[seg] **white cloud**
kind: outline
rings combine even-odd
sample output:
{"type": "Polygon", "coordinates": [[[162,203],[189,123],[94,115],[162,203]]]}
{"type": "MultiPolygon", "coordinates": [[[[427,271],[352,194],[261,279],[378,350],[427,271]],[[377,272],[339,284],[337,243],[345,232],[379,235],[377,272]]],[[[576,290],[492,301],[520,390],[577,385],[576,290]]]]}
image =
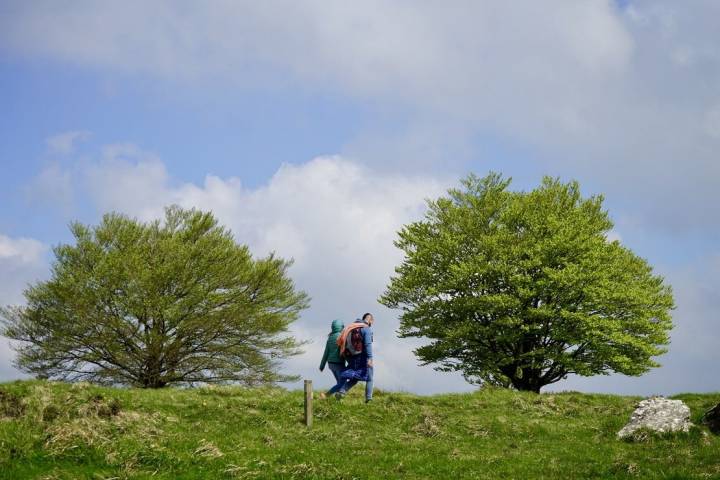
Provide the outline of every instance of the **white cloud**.
{"type": "Polygon", "coordinates": [[[434,179],[376,175],[373,171],[339,157],[320,157],[302,165],[284,165],[266,185],[252,190],[243,189],[239,180],[208,177],[203,187],[187,184],[166,191],[168,201],[213,210],[222,221],[232,229],[238,241],[249,244],[254,252],[261,255],[273,251],[286,258],[294,258],[295,262],[291,272],[300,287],[312,296],[312,307],[298,324],[298,334],[314,341],[304,356],[289,363],[287,367],[309,378],[320,379],[320,385],[327,384],[330,375],[319,376],[317,368],[331,320],[342,317],[347,323],[368,310],[376,314],[376,347],[378,351],[377,380],[379,388],[412,390],[424,392],[466,387],[460,378],[436,373],[428,368],[419,369],[411,352],[414,343],[397,340],[395,332],[398,325],[396,314],[375,303],[402,255],[393,245],[397,230],[406,222],[420,217],[425,208],[424,198],[438,196],[446,186],[434,179]]]}
{"type": "Polygon", "coordinates": [[[91,134],[87,131],[70,131],[51,136],[46,139],[46,143],[50,152],[63,155],[67,155],[73,153],[75,149],[76,143],[88,139],[91,134]]]}
{"type": "Polygon", "coordinates": [[[162,207],[169,199],[169,179],[165,166],[157,156],[149,152],[143,151],[133,144],[114,144],[103,147],[99,161],[88,163],[79,169],[76,175],[79,181],[93,198],[95,205],[101,212],[116,209],[122,204],[124,211],[128,211],[142,219],[157,218],[162,212],[162,207]]]}
{"type": "Polygon", "coordinates": [[[614,229],[607,232],[606,237],[608,242],[610,242],[617,241],[622,242],[622,238],[620,234],[617,230],[614,229]]]}
{"type": "Polygon", "coordinates": [[[412,2],[330,3],[317,0],[300,3],[283,1],[198,3],[179,7],[175,2],[75,2],[68,4],[25,2],[12,3],[0,23],[0,42],[10,51],[43,56],[101,69],[146,74],[174,82],[181,78],[206,88],[208,84],[250,88],[276,86],[349,96],[378,107],[378,118],[402,108],[413,120],[393,135],[379,130],[361,134],[350,142],[350,151],[368,159],[378,155],[402,169],[427,162],[442,166],[454,152],[472,144],[477,135],[496,135],[533,151],[533,158],[548,169],[595,182],[599,190],[631,204],[647,227],[681,233],[691,229],[719,229],[718,213],[707,214],[703,207],[713,201],[720,170],[715,154],[720,146],[715,115],[707,106],[719,104],[720,54],[716,39],[716,21],[720,6],[714,1],[635,0],[623,9],[611,1],[529,0],[514,2],[460,1],[451,6],[412,2]],[[387,144],[397,151],[381,156],[387,144]]]}
{"type": "Polygon", "coordinates": [[[338,77],[361,89],[386,88],[386,82],[406,79],[413,73],[433,74],[430,79],[454,73],[435,71],[440,65],[461,66],[475,53],[498,54],[498,47],[509,53],[519,52],[524,60],[543,71],[542,62],[529,60],[528,49],[547,53],[547,46],[558,50],[550,53],[593,72],[622,68],[632,47],[632,40],[624,30],[610,2],[576,2],[565,0],[553,0],[542,3],[527,1],[506,5],[489,2],[458,2],[454,8],[409,2],[388,3],[373,1],[362,4],[329,4],[319,1],[309,1],[302,4],[281,1],[253,3],[216,2],[212,5],[189,5],[181,9],[171,2],[147,2],[132,1],[117,5],[82,2],[61,6],[51,3],[34,5],[16,4],[5,25],[4,34],[10,48],[49,55],[76,62],[133,71],[141,70],[168,76],[224,73],[238,77],[244,68],[260,66],[290,68],[298,77],[338,77]]]}
{"type": "MultiPolygon", "coordinates": [[[[21,237],[15,238],[0,234],[0,285],[0,306],[20,304],[23,300],[22,293],[27,284],[31,283],[43,278],[47,273],[47,267],[45,261],[45,255],[48,249],[44,244],[34,239],[21,237]]],[[[7,339],[0,337],[0,379],[19,378],[24,375],[13,368],[12,363],[14,353],[7,339]]]]}
{"type": "Polygon", "coordinates": [[[384,259],[397,256],[392,243],[396,229],[406,220],[417,216],[423,211],[425,198],[434,196],[442,190],[437,180],[399,176],[375,176],[371,170],[339,157],[320,157],[300,166],[286,164],[275,173],[267,185],[254,190],[244,189],[238,178],[221,179],[215,176],[207,176],[202,186],[189,183],[173,185],[162,162],[154,156],[143,152],[136,147],[127,146],[108,148],[102,161],[86,169],[87,185],[94,203],[101,211],[120,210],[144,220],[161,217],[163,206],[175,203],[188,207],[193,206],[214,211],[224,223],[231,227],[240,241],[247,242],[261,252],[276,250],[283,255],[295,257],[297,268],[313,264],[328,254],[342,257],[346,268],[373,268],[374,262],[366,262],[367,258],[384,259]],[[120,159],[118,152],[127,155],[120,159]]]}
{"type": "Polygon", "coordinates": [[[164,164],[158,157],[130,144],[106,146],[96,162],[90,162],[75,170],[78,185],[83,185],[89,202],[101,213],[112,210],[123,212],[142,220],[151,220],[162,216],[164,207],[171,204],[210,210],[232,230],[238,242],[249,244],[254,254],[262,256],[272,251],[283,257],[296,260],[290,272],[298,286],[312,296],[312,306],[294,328],[295,335],[313,341],[305,355],[288,362],[287,369],[313,379],[321,386],[329,385],[330,374],[320,374],[317,370],[331,320],[338,317],[349,323],[367,310],[376,314],[377,370],[377,383],[380,388],[413,390],[423,392],[470,388],[456,375],[439,374],[427,367],[419,369],[411,351],[417,342],[397,340],[395,333],[398,322],[395,314],[376,303],[402,254],[392,245],[398,229],[407,222],[420,217],[425,209],[425,199],[435,197],[445,190],[447,183],[437,179],[390,174],[378,175],[375,171],[338,156],[318,157],[303,165],[283,165],[265,185],[252,189],[244,188],[239,179],[207,176],[202,185],[178,182],[169,175],[164,164]]]}
{"type": "Polygon", "coordinates": [[[444,5],[373,1],[360,3],[294,2],[219,2],[178,7],[173,2],[125,2],[121,5],[92,2],[32,5],[19,3],[2,27],[8,48],[92,66],[176,78],[217,81],[248,86],[278,82],[280,77],[319,91],[333,90],[355,96],[399,100],[425,111],[445,112],[476,124],[568,132],[590,128],[587,113],[593,95],[611,88],[633,60],[634,41],[610,2],[578,2],[565,0],[517,2],[465,1],[448,8],[444,5]]]}
{"type": "Polygon", "coordinates": [[[25,265],[31,265],[39,263],[46,248],[41,242],[30,238],[14,238],[0,234],[0,261],[8,264],[25,265]]]}
{"type": "Polygon", "coordinates": [[[72,175],[70,171],[64,169],[59,163],[53,162],[41,170],[25,188],[25,193],[31,202],[59,207],[66,212],[70,211],[73,205],[74,199],[74,186],[72,182],[72,175]]]}

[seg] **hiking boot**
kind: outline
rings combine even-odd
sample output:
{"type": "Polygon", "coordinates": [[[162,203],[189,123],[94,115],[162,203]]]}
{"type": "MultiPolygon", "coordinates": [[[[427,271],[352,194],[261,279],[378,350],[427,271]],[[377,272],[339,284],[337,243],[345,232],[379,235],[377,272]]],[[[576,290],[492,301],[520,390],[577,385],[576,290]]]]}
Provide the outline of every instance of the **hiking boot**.
{"type": "Polygon", "coordinates": [[[345,394],[345,393],[338,391],[340,392],[336,392],[335,395],[334,395],[337,400],[342,400],[345,394]]]}
{"type": "Polygon", "coordinates": [[[365,401],[366,405],[367,404],[372,402],[372,398],[366,398],[365,401]]]}

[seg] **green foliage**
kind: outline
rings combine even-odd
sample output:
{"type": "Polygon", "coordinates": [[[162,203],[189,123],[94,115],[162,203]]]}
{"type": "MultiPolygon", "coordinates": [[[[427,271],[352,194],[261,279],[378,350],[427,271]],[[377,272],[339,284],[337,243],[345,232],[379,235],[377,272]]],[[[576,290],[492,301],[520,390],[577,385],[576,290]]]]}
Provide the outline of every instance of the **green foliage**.
{"type": "MultiPolygon", "coordinates": [[[[0,390],[22,402],[22,415],[0,418],[0,478],[72,480],[111,478],[124,479],[419,479],[437,478],[472,479],[543,478],[547,479],[590,478],[713,478],[720,475],[720,438],[699,427],[686,434],[652,435],[633,441],[618,440],[615,433],[627,422],[639,398],[575,393],[535,394],[504,389],[484,388],[472,393],[423,397],[409,394],[378,392],[372,404],[364,405],[362,391],[355,390],[342,402],[316,399],[313,428],[303,427],[303,392],[269,388],[210,387],[191,389],[113,389],[81,383],[71,384],[35,381],[0,384],[0,390]]],[[[693,421],[720,399],[720,394],[678,395],[691,409],[693,421]]]]}
{"type": "Polygon", "coordinates": [[[427,364],[436,363],[439,370],[460,370],[469,380],[536,391],[573,373],[586,376],[614,372],[638,376],[657,364],[652,357],[664,353],[672,323],[669,312],[674,306],[671,290],[647,263],[617,241],[609,241],[606,236],[613,226],[599,196],[583,199],[576,182],[564,183],[546,176],[539,187],[529,192],[509,192],[509,181],[494,173],[483,178],[471,175],[462,182],[464,189],[451,189],[448,196],[430,202],[425,219],[403,227],[396,245],[406,254],[380,301],[387,306],[402,309],[400,337],[424,337],[432,341],[416,350],[416,356],[427,364]]]}
{"type": "Polygon", "coordinates": [[[99,226],[91,227],[76,223],[70,226],[76,243],[56,246],[51,278],[25,290],[26,306],[7,307],[0,312],[4,320],[3,335],[21,342],[16,363],[19,368],[42,378],[78,380],[156,388],[171,384],[191,384],[197,382],[240,382],[255,384],[291,379],[277,372],[279,360],[298,353],[300,344],[288,334],[288,328],[309,301],[305,293],[296,291],[286,271],[291,263],[271,255],[255,260],[246,246],[237,244],[229,232],[209,213],[172,207],[167,209],[164,222],[143,223],[119,214],[106,214],[99,226]]]}

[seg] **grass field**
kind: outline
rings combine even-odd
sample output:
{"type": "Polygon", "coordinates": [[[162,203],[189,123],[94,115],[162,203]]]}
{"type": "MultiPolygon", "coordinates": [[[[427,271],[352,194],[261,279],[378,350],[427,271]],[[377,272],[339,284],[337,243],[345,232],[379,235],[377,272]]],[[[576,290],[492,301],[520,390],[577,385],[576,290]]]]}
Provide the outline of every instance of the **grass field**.
{"type": "MultiPolygon", "coordinates": [[[[89,385],[26,381],[0,384],[0,477],[4,479],[211,479],[270,478],[367,479],[560,478],[720,478],[720,438],[701,426],[684,435],[640,435],[632,441],[618,441],[615,434],[626,422],[639,398],[575,393],[535,394],[498,389],[483,389],[471,394],[450,394],[425,397],[402,393],[377,392],[374,402],[365,406],[358,390],[340,403],[333,399],[315,401],[314,427],[306,429],[302,422],[303,392],[278,389],[213,388],[148,390],[102,388],[89,385]]],[[[704,411],[720,401],[720,393],[677,395],[691,407],[693,421],[698,424],[704,411]]]]}

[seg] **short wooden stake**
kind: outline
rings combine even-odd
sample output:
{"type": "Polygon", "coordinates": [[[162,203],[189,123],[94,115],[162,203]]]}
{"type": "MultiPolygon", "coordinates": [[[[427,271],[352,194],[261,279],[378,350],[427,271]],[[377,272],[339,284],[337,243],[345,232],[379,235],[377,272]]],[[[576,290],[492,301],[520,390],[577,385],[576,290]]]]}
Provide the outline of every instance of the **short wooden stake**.
{"type": "Polygon", "coordinates": [[[305,400],[304,402],[305,424],[308,428],[312,426],[312,419],[313,415],[312,411],[313,393],[312,384],[312,380],[304,380],[304,386],[305,400]]]}

